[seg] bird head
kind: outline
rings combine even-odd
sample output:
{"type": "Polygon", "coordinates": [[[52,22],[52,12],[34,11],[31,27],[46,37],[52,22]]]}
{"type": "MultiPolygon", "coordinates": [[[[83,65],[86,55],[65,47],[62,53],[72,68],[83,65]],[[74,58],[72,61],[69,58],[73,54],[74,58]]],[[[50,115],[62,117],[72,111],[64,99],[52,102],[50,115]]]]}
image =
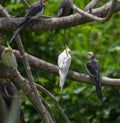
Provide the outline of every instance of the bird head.
{"type": "Polygon", "coordinates": [[[7,46],[9,46],[5,48],[4,51],[6,54],[12,54],[13,50],[12,52],[12,49],[8,43],[7,41],[7,46]]]}
{"type": "Polygon", "coordinates": [[[92,52],[87,52],[87,58],[90,59],[94,56],[94,53],[92,52]]]}
{"type": "Polygon", "coordinates": [[[48,3],[48,0],[41,0],[42,4],[45,5],[48,3]]]}
{"type": "Polygon", "coordinates": [[[67,55],[70,55],[71,54],[71,50],[67,47],[69,46],[64,46],[67,48],[65,50],[67,55]]]}

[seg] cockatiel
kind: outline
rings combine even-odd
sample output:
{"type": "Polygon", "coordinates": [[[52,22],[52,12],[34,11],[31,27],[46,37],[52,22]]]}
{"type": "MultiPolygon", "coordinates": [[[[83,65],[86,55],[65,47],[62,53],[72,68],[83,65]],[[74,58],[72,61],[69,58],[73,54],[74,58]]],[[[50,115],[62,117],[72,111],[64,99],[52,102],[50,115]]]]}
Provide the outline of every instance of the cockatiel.
{"type": "Polygon", "coordinates": [[[3,51],[1,55],[1,59],[4,65],[7,65],[5,66],[10,67],[16,70],[17,70],[18,65],[16,59],[15,55],[14,54],[12,49],[9,44],[8,45],[7,43],[8,47],[6,47],[3,51]]]}
{"type": "Polygon", "coordinates": [[[100,71],[100,67],[99,62],[95,57],[93,52],[88,52],[87,55],[88,59],[89,59],[87,63],[86,64],[86,69],[91,79],[95,84],[97,94],[99,99],[102,100],[103,98],[101,88],[101,82],[100,71]]]}
{"type": "Polygon", "coordinates": [[[71,15],[73,12],[73,10],[71,6],[72,6],[72,0],[64,0],[60,5],[58,12],[58,17],[62,17],[71,15]]]}
{"type": "Polygon", "coordinates": [[[33,20],[39,18],[44,12],[45,5],[46,5],[48,0],[41,0],[38,2],[36,2],[29,8],[27,13],[26,13],[24,21],[20,24],[19,24],[17,29],[12,37],[9,42],[9,45],[19,33],[23,28],[33,20]]]}
{"type": "Polygon", "coordinates": [[[63,87],[65,82],[66,77],[68,73],[71,62],[71,51],[67,46],[66,48],[58,57],[58,65],[59,69],[60,81],[59,86],[61,89],[61,91],[63,87]]]}
{"type": "MultiPolygon", "coordinates": [[[[72,6],[72,0],[65,0],[60,5],[58,10],[58,17],[64,17],[64,16],[69,16],[70,15],[73,14],[73,9],[71,7],[72,6]]],[[[58,30],[55,30],[54,36],[56,34],[59,32],[59,29],[58,30]]],[[[66,31],[64,30],[64,31],[66,31]]],[[[65,33],[65,32],[64,33],[65,33]]]]}

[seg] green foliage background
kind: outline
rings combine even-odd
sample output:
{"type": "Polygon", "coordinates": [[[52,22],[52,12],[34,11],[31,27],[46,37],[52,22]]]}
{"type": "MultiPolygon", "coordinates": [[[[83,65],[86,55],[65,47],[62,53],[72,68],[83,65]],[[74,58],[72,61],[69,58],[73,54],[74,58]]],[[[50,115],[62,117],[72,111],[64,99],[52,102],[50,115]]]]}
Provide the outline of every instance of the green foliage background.
{"type": "MultiPolygon", "coordinates": [[[[100,62],[102,71],[100,75],[110,77],[120,78],[120,46],[119,47],[120,41],[120,23],[119,14],[114,14],[111,20],[105,23],[100,23],[94,22],[67,29],[65,39],[64,36],[64,32],[62,29],[59,34],[53,37],[51,35],[55,32],[22,32],[20,33],[26,52],[27,52],[39,58],[54,64],[57,64],[57,58],[60,52],[64,51],[64,45],[67,44],[73,52],[72,57],[72,64],[70,69],[81,73],[86,73],[85,67],[85,63],[87,60],[86,56],[86,52],[93,51],[100,62]]],[[[48,89],[57,99],[72,123],[120,123],[120,105],[119,101],[120,89],[117,87],[104,86],[102,88],[104,99],[102,103],[97,98],[94,86],[82,83],[67,79],[64,87],[62,93],[58,87],[59,81],[59,77],[49,73],[32,68],[32,71],[34,75],[36,82],[48,89]]],[[[2,5],[6,8],[11,15],[18,17],[24,16],[27,10],[23,4],[18,0],[1,0],[2,5]]],[[[40,117],[34,109],[28,99],[22,96],[21,101],[21,106],[24,112],[26,122],[30,123],[41,122],[40,117]]],[[[50,0],[45,10],[45,15],[53,16],[57,16],[57,12],[59,5],[63,0],[50,0]]],[[[51,110],[57,121],[59,123],[65,122],[50,99],[45,94],[41,93],[50,106],[51,110]]],[[[89,1],[89,0],[80,1],[78,0],[73,1],[80,7],[84,8],[89,1]]],[[[12,36],[12,32],[2,34],[4,35],[4,41],[8,41],[12,36]]],[[[19,63],[19,69],[22,73],[22,75],[25,75],[24,69],[21,63],[19,63]]],[[[36,0],[29,0],[28,2],[31,4],[36,0]]],[[[12,46],[17,49],[16,43],[13,43],[12,46]]],[[[105,2],[105,0],[99,4],[99,5],[103,5],[105,2]]]]}

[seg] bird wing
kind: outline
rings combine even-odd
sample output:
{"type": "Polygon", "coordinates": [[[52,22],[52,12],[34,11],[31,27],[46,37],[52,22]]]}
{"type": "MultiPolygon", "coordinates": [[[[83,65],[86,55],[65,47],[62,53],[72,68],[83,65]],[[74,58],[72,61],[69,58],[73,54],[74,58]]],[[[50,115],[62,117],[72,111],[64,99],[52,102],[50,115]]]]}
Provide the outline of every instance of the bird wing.
{"type": "Polygon", "coordinates": [[[98,81],[99,83],[100,79],[100,66],[98,60],[94,59],[95,60],[89,60],[86,64],[86,68],[89,74],[92,78],[92,80],[93,78],[95,82],[98,81]]]}
{"type": "Polygon", "coordinates": [[[63,65],[62,65],[65,58],[64,56],[64,52],[62,52],[58,57],[58,66],[59,68],[63,68],[63,65]]]}
{"type": "Polygon", "coordinates": [[[67,1],[65,1],[61,3],[58,11],[58,17],[62,17],[64,13],[65,8],[66,10],[67,5],[67,1]]]}
{"type": "Polygon", "coordinates": [[[61,3],[58,11],[58,17],[67,16],[73,13],[73,8],[72,10],[70,0],[65,0],[65,1],[61,3]]]}
{"type": "Polygon", "coordinates": [[[17,70],[18,65],[17,62],[16,58],[14,54],[12,54],[10,63],[12,68],[16,70],[17,70]]]}
{"type": "Polygon", "coordinates": [[[63,12],[63,8],[60,8],[58,11],[58,17],[62,17],[61,16],[63,12]]]}
{"type": "Polygon", "coordinates": [[[61,69],[65,68],[63,69],[69,69],[71,62],[71,56],[66,54],[66,52],[64,50],[58,57],[58,67],[61,69]]]}
{"type": "Polygon", "coordinates": [[[91,60],[87,62],[86,65],[87,69],[91,76],[92,74],[93,76],[96,75],[97,71],[99,73],[100,72],[100,68],[98,60],[91,60]]]}
{"type": "Polygon", "coordinates": [[[61,16],[63,12],[63,8],[65,4],[65,1],[61,3],[58,10],[58,17],[60,17],[61,16]]]}
{"type": "Polygon", "coordinates": [[[32,17],[39,13],[40,11],[42,15],[43,11],[42,11],[44,7],[45,6],[37,2],[31,6],[25,16],[27,18],[32,17]]]}

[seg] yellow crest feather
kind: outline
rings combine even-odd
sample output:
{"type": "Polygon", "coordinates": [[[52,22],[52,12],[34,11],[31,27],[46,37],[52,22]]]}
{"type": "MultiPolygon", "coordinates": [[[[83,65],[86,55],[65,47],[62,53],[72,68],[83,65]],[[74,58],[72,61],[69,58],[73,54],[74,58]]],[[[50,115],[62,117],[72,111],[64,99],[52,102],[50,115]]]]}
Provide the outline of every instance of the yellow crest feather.
{"type": "Polygon", "coordinates": [[[10,51],[12,51],[12,49],[8,42],[7,41],[7,46],[10,51]]]}

